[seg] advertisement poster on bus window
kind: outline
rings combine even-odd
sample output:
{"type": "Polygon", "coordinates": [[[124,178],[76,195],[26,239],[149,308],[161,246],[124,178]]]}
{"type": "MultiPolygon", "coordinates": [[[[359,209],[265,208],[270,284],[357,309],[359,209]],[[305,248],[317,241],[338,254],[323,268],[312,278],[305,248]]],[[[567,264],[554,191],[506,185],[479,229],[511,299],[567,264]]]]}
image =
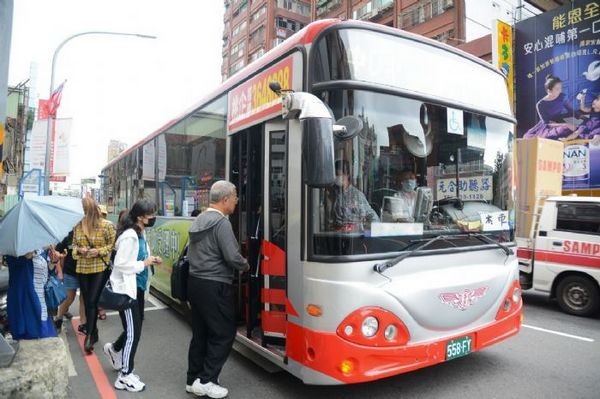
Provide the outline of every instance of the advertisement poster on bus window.
{"type": "Polygon", "coordinates": [[[164,201],[164,215],[167,216],[174,216],[175,214],[175,201],[174,197],[168,197],[165,195],[166,197],[164,201]]]}
{"type": "MultiPolygon", "coordinates": [[[[171,296],[170,280],[173,264],[178,260],[184,249],[188,241],[189,232],[193,219],[177,217],[173,218],[159,216],[156,221],[153,227],[145,229],[146,238],[152,254],[161,257],[163,261],[162,263],[154,266],[154,274],[151,280],[151,286],[166,296],[171,296]]],[[[117,215],[108,215],[108,219],[114,224],[117,225],[117,215]]]]}
{"type": "Polygon", "coordinates": [[[563,184],[563,190],[600,188],[600,1],[576,0],[566,5],[515,24],[515,42],[516,112],[518,137],[527,139],[537,137],[563,141],[565,145],[563,184]]]}
{"type": "Polygon", "coordinates": [[[170,296],[170,277],[173,265],[177,260],[182,252],[188,240],[188,232],[191,226],[192,219],[158,217],[154,227],[146,229],[146,236],[153,255],[159,256],[163,259],[163,263],[155,266],[154,271],[154,275],[151,281],[152,286],[163,294],[170,296]]]}
{"type": "MultiPolygon", "coordinates": [[[[152,140],[143,146],[142,167],[144,180],[155,180],[155,174],[156,172],[155,167],[156,163],[155,140],[152,140]]],[[[159,176],[157,180],[162,181],[165,179],[167,158],[166,142],[165,135],[161,133],[156,140],[158,141],[158,172],[159,176]]]]}

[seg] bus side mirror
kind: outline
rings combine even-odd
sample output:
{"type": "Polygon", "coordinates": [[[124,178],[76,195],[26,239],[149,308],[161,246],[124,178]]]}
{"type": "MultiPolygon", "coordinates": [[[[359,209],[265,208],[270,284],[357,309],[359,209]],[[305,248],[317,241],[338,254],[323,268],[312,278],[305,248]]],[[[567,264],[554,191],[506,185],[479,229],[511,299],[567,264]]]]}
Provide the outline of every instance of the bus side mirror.
{"type": "MultiPolygon", "coordinates": [[[[333,185],[335,181],[334,152],[334,132],[333,117],[324,103],[311,93],[284,91],[280,90],[282,101],[282,115],[284,119],[293,119],[298,118],[301,124],[302,136],[302,152],[304,183],[311,187],[327,187],[333,185]]],[[[342,125],[335,128],[345,129],[342,125]]]]}
{"type": "Polygon", "coordinates": [[[302,134],[303,134],[302,140],[303,168],[304,182],[310,187],[327,187],[332,185],[335,181],[334,154],[333,125],[331,118],[318,118],[309,118],[301,119],[302,134]]]}

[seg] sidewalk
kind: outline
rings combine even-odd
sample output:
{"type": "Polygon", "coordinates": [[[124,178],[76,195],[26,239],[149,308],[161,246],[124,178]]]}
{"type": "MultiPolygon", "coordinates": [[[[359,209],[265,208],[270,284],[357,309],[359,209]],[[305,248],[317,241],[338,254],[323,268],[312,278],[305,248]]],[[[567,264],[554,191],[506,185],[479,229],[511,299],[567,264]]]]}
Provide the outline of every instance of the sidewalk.
{"type": "Polygon", "coordinates": [[[90,399],[139,398],[142,394],[144,398],[191,398],[195,396],[185,393],[185,374],[187,367],[187,352],[191,331],[187,322],[182,317],[155,298],[150,296],[146,304],[145,318],[141,338],[136,356],[135,371],[146,385],[146,389],[141,393],[133,393],[115,390],[113,386],[118,372],[112,369],[102,350],[104,344],[115,340],[122,330],[121,320],[116,312],[107,312],[107,320],[98,322],[99,340],[92,355],[86,356],[83,351],[84,336],[75,333],[79,320],[77,316],[68,324],[66,319],[63,328],[66,334],[72,368],[69,375],[69,397],[90,399]]]}

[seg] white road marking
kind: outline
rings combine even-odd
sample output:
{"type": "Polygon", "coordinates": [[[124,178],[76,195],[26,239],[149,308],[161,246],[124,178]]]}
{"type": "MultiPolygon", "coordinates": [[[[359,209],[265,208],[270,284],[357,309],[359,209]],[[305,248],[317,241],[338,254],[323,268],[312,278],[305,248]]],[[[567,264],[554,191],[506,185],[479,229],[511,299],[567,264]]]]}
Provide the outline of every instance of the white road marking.
{"type": "Polygon", "coordinates": [[[531,329],[538,331],[544,332],[557,335],[579,340],[587,342],[595,342],[595,340],[590,338],[573,335],[557,331],[542,328],[524,324],[522,324],[522,328],[523,327],[531,329]]]}
{"type": "Polygon", "coordinates": [[[155,308],[162,309],[164,309],[168,307],[162,302],[152,295],[148,295],[147,300],[155,306],[155,308]]]}
{"type": "MultiPolygon", "coordinates": [[[[154,306],[150,307],[146,307],[144,312],[150,311],[166,309],[168,308],[168,306],[164,304],[159,300],[153,296],[152,295],[148,295],[147,300],[154,306]]],[[[111,312],[106,312],[107,317],[110,316],[119,315],[118,311],[109,311],[111,312]]],[[[73,319],[80,319],[80,316],[73,316],[73,319]]]]}
{"type": "MultiPolygon", "coordinates": [[[[154,307],[145,308],[145,312],[158,310],[162,310],[167,308],[166,306],[162,307],[158,307],[152,306],[154,307]]],[[[120,315],[118,311],[109,311],[111,312],[106,312],[107,317],[110,316],[120,315]]],[[[73,316],[73,319],[79,320],[80,318],[80,316],[73,316]]]]}

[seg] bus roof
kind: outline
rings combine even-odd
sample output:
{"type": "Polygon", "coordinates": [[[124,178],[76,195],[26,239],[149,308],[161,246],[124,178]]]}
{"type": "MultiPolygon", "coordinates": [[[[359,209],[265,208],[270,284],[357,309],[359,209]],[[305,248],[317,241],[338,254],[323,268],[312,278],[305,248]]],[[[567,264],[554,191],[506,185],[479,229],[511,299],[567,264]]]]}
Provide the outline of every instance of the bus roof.
{"type": "Polygon", "coordinates": [[[104,166],[102,170],[106,169],[113,165],[150,140],[163,133],[202,106],[206,104],[240,84],[296,47],[312,43],[318,35],[330,26],[366,28],[375,31],[383,32],[428,44],[459,55],[501,74],[501,72],[488,63],[459,49],[416,34],[383,25],[356,20],[322,19],[311,23],[290,37],[281,44],[270,50],[264,55],[227,79],[199,101],[179,115],[136,143],[104,166]]]}

